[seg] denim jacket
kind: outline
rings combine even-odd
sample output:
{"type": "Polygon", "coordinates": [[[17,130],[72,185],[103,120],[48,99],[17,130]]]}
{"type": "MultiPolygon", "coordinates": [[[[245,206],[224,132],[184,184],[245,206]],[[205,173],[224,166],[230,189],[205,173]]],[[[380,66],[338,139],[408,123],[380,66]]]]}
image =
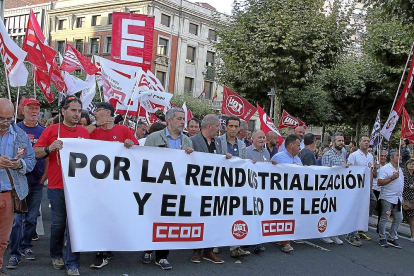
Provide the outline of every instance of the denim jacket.
{"type": "Polygon", "coordinates": [[[15,188],[19,199],[23,199],[27,196],[28,192],[28,188],[27,179],[25,175],[28,172],[32,171],[36,163],[35,155],[31,143],[30,139],[25,132],[14,123],[12,123],[11,127],[11,131],[14,135],[14,139],[13,148],[14,156],[16,156],[19,148],[26,148],[25,153],[19,158],[22,162],[23,166],[20,170],[16,170],[10,169],[9,170],[13,179],[15,188]]]}

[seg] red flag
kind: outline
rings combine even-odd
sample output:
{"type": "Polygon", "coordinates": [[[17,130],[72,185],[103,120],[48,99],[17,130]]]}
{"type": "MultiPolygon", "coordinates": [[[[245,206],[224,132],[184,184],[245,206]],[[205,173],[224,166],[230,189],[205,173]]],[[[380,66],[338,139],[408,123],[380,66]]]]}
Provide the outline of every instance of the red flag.
{"type": "Polygon", "coordinates": [[[284,110],[283,110],[279,125],[279,129],[285,128],[287,127],[293,129],[294,129],[298,126],[303,126],[306,130],[306,126],[304,122],[297,118],[292,116],[284,110]]]}
{"type": "Polygon", "coordinates": [[[187,112],[187,123],[194,117],[190,109],[188,109],[187,112]]]}
{"type": "Polygon", "coordinates": [[[204,99],[205,97],[205,87],[202,92],[198,97],[200,99],[204,99]]]}
{"type": "Polygon", "coordinates": [[[52,66],[50,70],[50,79],[54,85],[60,92],[64,90],[67,91],[67,88],[65,83],[60,73],[56,60],[54,60],[52,64],[52,66]]]}
{"type": "Polygon", "coordinates": [[[271,131],[275,132],[278,136],[278,148],[284,141],[284,140],[275,126],[273,122],[270,118],[261,107],[257,104],[257,111],[258,111],[261,124],[261,129],[267,136],[267,133],[271,131]]]}
{"type": "Polygon", "coordinates": [[[221,113],[225,115],[235,116],[248,122],[251,117],[253,116],[257,109],[241,96],[237,94],[233,91],[226,87],[224,87],[224,93],[222,106],[221,113]]]}
{"type": "Polygon", "coordinates": [[[411,88],[412,82],[414,78],[414,59],[413,57],[409,73],[405,84],[397,103],[395,105],[383,127],[380,133],[384,136],[385,139],[389,140],[390,137],[398,121],[400,115],[405,104],[409,93],[411,88]]]}
{"type": "Polygon", "coordinates": [[[403,114],[401,132],[401,138],[405,138],[409,139],[410,143],[410,144],[414,144],[414,125],[410,117],[405,108],[403,108],[403,114]]]}
{"type": "Polygon", "coordinates": [[[113,12],[112,37],[111,60],[118,63],[140,67],[146,72],[146,71],[151,69],[153,48],[154,26],[154,17],[150,17],[142,14],[137,14],[113,12]]]}
{"type": "Polygon", "coordinates": [[[39,69],[48,72],[53,60],[57,52],[44,43],[45,39],[44,35],[38,23],[33,11],[31,11],[29,18],[25,36],[23,44],[22,49],[27,52],[26,61],[30,62],[39,69]]]}
{"type": "Polygon", "coordinates": [[[45,96],[48,102],[51,103],[54,99],[54,97],[51,91],[50,84],[50,75],[45,72],[41,70],[36,69],[35,72],[35,79],[36,83],[39,87],[45,96]]]}
{"type": "Polygon", "coordinates": [[[64,58],[62,63],[60,69],[70,73],[76,70],[76,69],[80,69],[84,70],[87,74],[92,75],[93,75],[98,72],[98,68],[87,58],[84,56],[77,50],[72,46],[70,44],[66,44],[66,46],[64,58]]]}

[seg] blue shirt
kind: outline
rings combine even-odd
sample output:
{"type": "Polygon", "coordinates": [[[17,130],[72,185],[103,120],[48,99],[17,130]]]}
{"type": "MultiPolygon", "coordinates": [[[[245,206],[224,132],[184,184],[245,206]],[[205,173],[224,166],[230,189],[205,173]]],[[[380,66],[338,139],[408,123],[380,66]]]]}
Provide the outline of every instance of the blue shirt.
{"type": "Polygon", "coordinates": [[[229,153],[233,156],[235,156],[239,157],[239,151],[237,142],[237,138],[235,143],[233,146],[229,141],[228,143],[227,136],[226,134],[227,148],[227,153],[229,153]]]}
{"type": "Polygon", "coordinates": [[[176,139],[172,138],[171,134],[169,133],[168,128],[165,128],[166,132],[166,138],[167,136],[168,144],[169,148],[174,149],[181,149],[181,137],[182,133],[180,132],[179,136],[176,139]]]}
{"type": "Polygon", "coordinates": [[[284,163],[293,164],[295,163],[301,166],[303,166],[303,165],[300,158],[297,156],[292,157],[288,151],[287,150],[283,150],[285,151],[280,152],[273,156],[272,161],[276,161],[278,163],[284,163]]]}
{"type": "MultiPolygon", "coordinates": [[[[15,132],[11,126],[9,126],[9,130],[2,136],[0,134],[0,155],[4,155],[9,157],[10,159],[14,158],[13,153],[14,155],[14,148],[13,150],[15,132]]],[[[5,169],[0,169],[0,190],[3,191],[7,191],[12,190],[11,184],[6,171],[5,169]]]]}
{"type": "MultiPolygon", "coordinates": [[[[35,166],[33,170],[30,172],[26,174],[27,179],[29,187],[30,186],[37,185],[39,184],[45,169],[44,162],[44,158],[39,158],[41,159],[36,159],[37,161],[35,166]]],[[[22,130],[26,132],[30,139],[32,144],[32,146],[34,146],[45,128],[39,125],[35,127],[28,127],[22,122],[17,123],[17,127],[18,125],[22,130]]]]}

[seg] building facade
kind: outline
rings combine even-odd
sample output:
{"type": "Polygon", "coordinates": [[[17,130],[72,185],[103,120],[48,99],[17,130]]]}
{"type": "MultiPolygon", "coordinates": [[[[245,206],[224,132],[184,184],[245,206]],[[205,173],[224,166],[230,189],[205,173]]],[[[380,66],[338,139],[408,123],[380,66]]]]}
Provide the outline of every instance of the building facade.
{"type": "Polygon", "coordinates": [[[112,39],[112,12],[119,12],[141,14],[153,16],[155,21],[154,28],[153,53],[151,69],[160,80],[168,91],[179,94],[185,93],[197,98],[205,88],[206,98],[212,99],[215,89],[222,93],[222,88],[213,81],[215,56],[214,42],[217,38],[214,29],[215,20],[227,20],[227,16],[220,14],[214,17],[215,9],[208,5],[180,0],[161,0],[147,1],[125,0],[118,1],[98,0],[65,0],[52,3],[51,8],[47,13],[50,24],[50,45],[58,51],[63,53],[66,43],[70,43],[86,56],[98,55],[110,59],[112,39]]]}

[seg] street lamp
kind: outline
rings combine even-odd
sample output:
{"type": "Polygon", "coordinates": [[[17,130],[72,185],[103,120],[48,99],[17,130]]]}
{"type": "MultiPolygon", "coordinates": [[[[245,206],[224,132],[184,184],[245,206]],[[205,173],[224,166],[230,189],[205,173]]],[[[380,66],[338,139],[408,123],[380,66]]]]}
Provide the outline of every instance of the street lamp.
{"type": "Polygon", "coordinates": [[[273,115],[274,103],[275,93],[275,89],[273,88],[271,88],[271,90],[267,95],[270,97],[271,101],[270,112],[269,112],[271,120],[273,120],[273,115]]]}

